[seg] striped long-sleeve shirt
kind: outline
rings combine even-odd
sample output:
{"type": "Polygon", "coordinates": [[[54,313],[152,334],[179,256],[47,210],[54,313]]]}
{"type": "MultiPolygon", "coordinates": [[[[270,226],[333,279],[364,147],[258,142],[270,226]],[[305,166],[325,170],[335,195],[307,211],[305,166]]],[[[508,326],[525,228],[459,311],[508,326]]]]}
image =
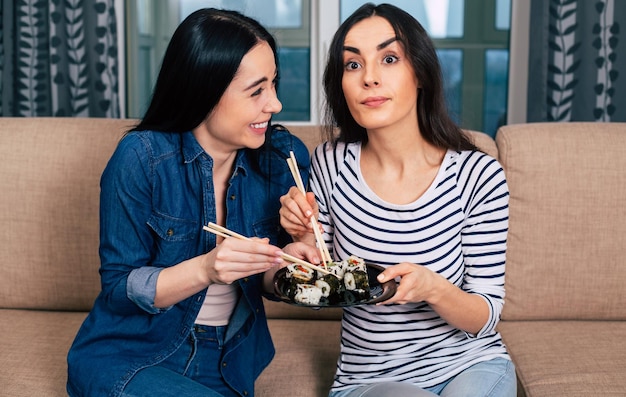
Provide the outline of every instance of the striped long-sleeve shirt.
{"type": "Polygon", "coordinates": [[[475,363],[498,357],[509,358],[505,347],[495,328],[499,320],[504,300],[504,277],[506,242],[508,227],[508,189],[503,169],[495,159],[481,152],[465,151],[448,151],[434,181],[424,194],[411,204],[398,205],[383,201],[366,184],[360,172],[360,143],[346,144],[339,143],[335,149],[330,143],[316,147],[312,161],[311,189],[316,195],[319,206],[319,220],[325,230],[324,237],[336,261],[355,255],[368,262],[388,266],[403,262],[420,264],[440,274],[465,291],[482,296],[488,304],[490,311],[489,319],[477,334],[471,335],[448,324],[426,303],[381,306],[365,305],[344,309],[341,349],[333,390],[384,381],[402,381],[428,387],[444,382],[475,363]]]}

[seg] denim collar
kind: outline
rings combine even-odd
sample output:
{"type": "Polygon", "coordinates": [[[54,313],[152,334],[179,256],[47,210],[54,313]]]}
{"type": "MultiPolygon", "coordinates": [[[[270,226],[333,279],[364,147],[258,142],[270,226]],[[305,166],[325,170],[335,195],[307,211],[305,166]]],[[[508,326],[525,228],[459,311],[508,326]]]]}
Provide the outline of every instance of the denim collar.
{"type": "MultiPolygon", "coordinates": [[[[200,156],[205,154],[212,167],[213,161],[210,155],[208,155],[199,143],[191,131],[182,133],[182,147],[183,161],[187,164],[191,163],[197,159],[200,156]]],[[[249,171],[250,165],[248,157],[246,154],[246,150],[240,149],[237,153],[235,161],[233,176],[240,172],[245,176],[249,171]]]]}

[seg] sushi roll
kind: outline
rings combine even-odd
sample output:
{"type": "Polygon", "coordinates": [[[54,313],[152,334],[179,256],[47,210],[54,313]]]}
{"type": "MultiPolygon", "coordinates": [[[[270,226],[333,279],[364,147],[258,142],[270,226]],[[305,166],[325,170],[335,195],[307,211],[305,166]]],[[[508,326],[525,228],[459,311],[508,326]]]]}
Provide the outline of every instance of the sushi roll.
{"type": "Polygon", "coordinates": [[[296,293],[294,297],[294,301],[298,303],[310,305],[318,305],[322,297],[322,290],[314,285],[308,284],[298,284],[297,287],[296,293]]]}
{"type": "Polygon", "coordinates": [[[344,275],[344,283],[346,290],[351,292],[357,300],[361,300],[368,299],[370,295],[369,293],[370,289],[368,276],[366,272],[361,270],[356,270],[354,271],[347,271],[344,275]]]}
{"type": "Polygon", "coordinates": [[[286,273],[287,278],[292,278],[296,279],[300,283],[310,283],[314,278],[315,274],[314,270],[308,268],[299,264],[291,264],[287,266],[287,275],[286,273]]]}
{"type": "Polygon", "coordinates": [[[333,274],[339,280],[343,278],[345,269],[344,262],[332,262],[327,264],[327,270],[333,274]]]}
{"type": "Polygon", "coordinates": [[[365,264],[364,260],[353,255],[341,263],[343,263],[343,268],[344,272],[351,272],[358,271],[367,272],[366,264],[365,264]]]}
{"type": "Polygon", "coordinates": [[[315,276],[315,272],[307,267],[297,264],[291,264],[287,266],[287,270],[285,274],[286,282],[286,288],[285,293],[290,299],[294,299],[298,289],[298,284],[313,284],[315,276]]]}
{"type": "Polygon", "coordinates": [[[340,301],[340,294],[342,286],[340,280],[336,276],[332,275],[324,275],[319,277],[315,282],[315,286],[321,289],[323,298],[324,296],[330,304],[334,304],[340,301]]]}

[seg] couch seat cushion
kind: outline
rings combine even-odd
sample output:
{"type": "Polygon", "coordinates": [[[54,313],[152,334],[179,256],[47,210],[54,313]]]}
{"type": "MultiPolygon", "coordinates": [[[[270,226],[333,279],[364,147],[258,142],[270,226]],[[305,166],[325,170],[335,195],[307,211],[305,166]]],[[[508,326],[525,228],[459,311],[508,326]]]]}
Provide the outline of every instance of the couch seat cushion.
{"type": "Polygon", "coordinates": [[[255,387],[255,396],[260,397],[294,397],[327,396],[334,376],[340,345],[341,321],[269,319],[269,326],[276,349],[276,355],[274,359],[257,380],[255,387]]]}
{"type": "Polygon", "coordinates": [[[527,397],[538,396],[623,396],[626,387],[626,321],[502,321],[498,326],[510,354],[517,367],[518,380],[525,387],[527,397]]]}
{"type": "Polygon", "coordinates": [[[0,394],[14,397],[53,396],[67,396],[66,388],[67,372],[66,356],[72,342],[87,313],[81,312],[58,312],[0,309],[0,350],[2,358],[2,366],[0,370],[0,394]]]}

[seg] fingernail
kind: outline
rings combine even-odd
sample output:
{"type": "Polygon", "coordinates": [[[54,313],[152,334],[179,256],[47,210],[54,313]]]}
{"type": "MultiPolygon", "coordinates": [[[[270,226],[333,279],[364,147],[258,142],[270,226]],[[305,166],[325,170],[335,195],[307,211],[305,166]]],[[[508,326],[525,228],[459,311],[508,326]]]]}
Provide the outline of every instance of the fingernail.
{"type": "Polygon", "coordinates": [[[384,274],[382,273],[378,275],[377,278],[379,282],[383,282],[385,278],[384,274]]]}
{"type": "Polygon", "coordinates": [[[312,212],[308,210],[307,210],[305,214],[308,218],[309,217],[312,215],[312,212]]]}

